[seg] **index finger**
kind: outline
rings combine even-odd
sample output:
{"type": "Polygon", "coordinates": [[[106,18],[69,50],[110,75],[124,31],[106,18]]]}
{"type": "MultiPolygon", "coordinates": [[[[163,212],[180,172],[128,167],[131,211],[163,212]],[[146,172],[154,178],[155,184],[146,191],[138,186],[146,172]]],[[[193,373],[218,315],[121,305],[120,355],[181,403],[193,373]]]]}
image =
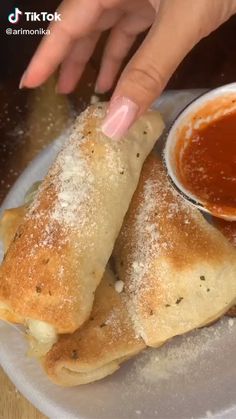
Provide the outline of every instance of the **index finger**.
{"type": "Polygon", "coordinates": [[[70,50],[75,40],[88,34],[91,30],[99,18],[102,12],[102,7],[100,4],[99,0],[88,1],[86,0],[64,0],[59,7],[58,12],[61,16],[61,21],[52,23],[49,27],[50,35],[46,35],[41,42],[28,67],[21,80],[20,87],[28,87],[33,88],[38,86],[44,82],[56,69],[63,60],[70,50]]]}

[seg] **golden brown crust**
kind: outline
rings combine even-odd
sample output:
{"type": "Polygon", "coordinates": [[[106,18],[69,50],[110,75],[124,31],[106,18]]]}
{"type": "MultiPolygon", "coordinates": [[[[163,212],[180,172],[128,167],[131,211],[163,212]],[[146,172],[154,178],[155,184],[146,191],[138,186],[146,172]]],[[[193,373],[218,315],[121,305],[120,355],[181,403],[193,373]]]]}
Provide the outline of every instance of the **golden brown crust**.
{"type": "MultiPolygon", "coordinates": [[[[12,240],[13,240],[17,230],[22,222],[24,216],[26,212],[26,206],[22,206],[16,208],[8,209],[4,211],[0,221],[0,238],[2,241],[5,253],[6,253],[12,240]]],[[[5,307],[0,305],[0,318],[4,318],[7,321],[13,323],[20,323],[23,319],[7,306],[5,307]]]]}
{"type": "Polygon", "coordinates": [[[81,329],[70,335],[61,336],[57,342],[43,360],[43,364],[47,374],[57,384],[67,386],[82,384],[100,379],[116,370],[122,362],[144,349],[145,345],[140,338],[136,338],[130,318],[127,309],[124,295],[116,292],[114,286],[115,282],[114,277],[108,267],[102,281],[97,290],[91,316],[87,323],[83,325],[81,329]]]}
{"type": "Polygon", "coordinates": [[[187,204],[171,187],[164,169],[156,156],[148,157],[143,169],[139,185],[134,196],[116,245],[115,254],[119,276],[125,283],[125,289],[131,300],[130,309],[137,333],[141,335],[147,345],[155,346],[175,335],[183,333],[209,322],[221,316],[234,302],[236,295],[236,254],[233,248],[222,235],[204,219],[200,212],[187,204]]]}
{"type": "Polygon", "coordinates": [[[163,122],[157,112],[149,112],[134,125],[128,136],[120,142],[111,141],[101,133],[100,125],[106,110],[105,105],[98,104],[89,108],[79,119],[69,140],[57,158],[41,186],[36,199],[29,209],[8,251],[0,271],[0,302],[7,303],[23,322],[28,319],[41,320],[55,327],[57,333],[70,333],[76,330],[88,317],[91,310],[95,291],[101,279],[130,201],[137,184],[143,161],[163,129],[163,122]]]}
{"type": "Polygon", "coordinates": [[[22,207],[14,208],[5,210],[1,218],[0,223],[0,238],[3,243],[5,253],[6,252],[10,244],[13,239],[16,232],[18,228],[21,223],[24,216],[26,212],[26,208],[27,207],[23,206],[22,207]]]}
{"type": "MultiPolygon", "coordinates": [[[[232,222],[221,219],[214,217],[213,218],[213,223],[229,241],[232,245],[236,247],[236,222],[232,222]]],[[[226,314],[227,316],[232,317],[236,317],[236,306],[234,306],[230,308],[230,309],[226,314]]]]}
{"type": "Polygon", "coordinates": [[[229,309],[226,314],[228,317],[236,317],[236,306],[235,305],[229,309]]]}
{"type": "MultiPolygon", "coordinates": [[[[128,314],[124,295],[120,294],[115,291],[115,280],[114,276],[109,268],[107,268],[101,283],[97,290],[92,313],[88,322],[78,331],[71,335],[67,335],[61,336],[50,352],[42,360],[45,370],[52,381],[59,385],[70,386],[86,383],[100,379],[114,372],[119,366],[124,361],[142,350],[145,346],[141,339],[136,338],[131,321],[128,314]]],[[[5,245],[11,241],[15,234],[18,226],[21,224],[26,208],[17,208],[5,212],[1,222],[2,230],[5,240],[5,245]]],[[[33,355],[38,355],[42,349],[34,339],[29,336],[29,343],[34,349],[33,355]]],[[[18,320],[12,313],[6,312],[4,318],[13,322],[18,320]]]]}

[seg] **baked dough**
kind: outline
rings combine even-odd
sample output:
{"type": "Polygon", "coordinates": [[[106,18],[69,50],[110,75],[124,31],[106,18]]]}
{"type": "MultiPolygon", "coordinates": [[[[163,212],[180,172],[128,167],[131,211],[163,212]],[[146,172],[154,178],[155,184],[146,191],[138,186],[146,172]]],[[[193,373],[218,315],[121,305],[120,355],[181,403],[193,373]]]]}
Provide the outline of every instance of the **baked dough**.
{"type": "Polygon", "coordinates": [[[120,364],[138,353],[146,347],[141,338],[136,337],[131,320],[128,313],[125,299],[123,293],[118,293],[115,289],[115,280],[114,275],[108,267],[96,292],[93,309],[89,320],[82,328],[70,335],[61,336],[57,342],[42,361],[45,370],[50,379],[57,384],[65,386],[72,386],[89,383],[103,378],[113,373],[119,368],[120,364]]]}
{"type": "Polygon", "coordinates": [[[22,207],[13,208],[5,210],[0,220],[0,237],[3,243],[4,252],[6,253],[7,249],[8,249],[11,242],[14,237],[17,230],[22,221],[24,216],[26,212],[26,207],[24,206],[20,206],[22,207]]]}
{"type": "MultiPolygon", "coordinates": [[[[102,280],[96,292],[93,309],[89,320],[77,331],[70,335],[61,336],[46,357],[41,356],[48,352],[53,341],[52,336],[48,335],[42,326],[35,334],[43,332],[42,339],[36,339],[28,335],[30,347],[29,354],[37,358],[41,358],[41,361],[47,374],[52,381],[59,385],[66,386],[72,386],[87,383],[98,380],[112,373],[119,368],[120,364],[145,348],[145,345],[142,339],[136,337],[134,331],[127,309],[125,298],[123,294],[116,291],[116,279],[110,268],[107,267],[102,280]]],[[[6,249],[13,238],[17,228],[22,221],[26,207],[21,207],[5,211],[1,221],[1,225],[2,239],[4,236],[4,245],[6,249]]]]}
{"type": "Polygon", "coordinates": [[[182,334],[211,322],[218,318],[223,314],[234,304],[236,296],[236,256],[235,249],[218,230],[208,223],[197,209],[191,206],[172,188],[165,171],[159,159],[152,155],[145,163],[139,184],[126,217],[114,251],[117,271],[120,278],[125,283],[124,291],[127,296],[127,301],[129,313],[134,323],[136,332],[145,342],[149,346],[157,346],[174,336],[182,334]]]}
{"type": "Polygon", "coordinates": [[[92,308],[95,291],[102,277],[124,217],[138,182],[143,162],[163,130],[163,121],[157,111],[149,111],[135,123],[125,138],[119,141],[113,141],[102,134],[100,126],[106,111],[106,104],[97,104],[90,107],[78,118],[72,133],[39,189],[37,196],[27,212],[6,254],[0,270],[0,301],[3,306],[8,308],[8,314],[0,308],[0,318],[14,321],[25,324],[33,331],[38,331],[38,325],[34,322],[40,322],[41,331],[48,327],[48,332],[51,336],[54,329],[54,341],[57,334],[71,333],[80,327],[88,318],[92,308]]]}
{"type": "MultiPolygon", "coordinates": [[[[213,223],[222,233],[230,242],[236,249],[236,222],[234,221],[228,221],[219,218],[213,217],[213,223]]],[[[226,315],[230,317],[236,317],[236,305],[232,306],[226,314],[226,315]]]]}

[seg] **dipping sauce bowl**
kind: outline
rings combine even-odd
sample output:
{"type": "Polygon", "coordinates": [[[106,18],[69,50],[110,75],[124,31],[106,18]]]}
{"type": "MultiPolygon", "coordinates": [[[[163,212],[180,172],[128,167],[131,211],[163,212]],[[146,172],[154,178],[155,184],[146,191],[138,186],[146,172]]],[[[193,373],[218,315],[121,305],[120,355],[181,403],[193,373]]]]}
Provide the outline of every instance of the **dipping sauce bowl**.
{"type": "Polygon", "coordinates": [[[175,187],[182,196],[200,209],[217,217],[232,221],[236,221],[236,82],[212,90],[199,97],[186,107],[176,119],[169,131],[164,151],[164,158],[168,173],[175,187]]]}

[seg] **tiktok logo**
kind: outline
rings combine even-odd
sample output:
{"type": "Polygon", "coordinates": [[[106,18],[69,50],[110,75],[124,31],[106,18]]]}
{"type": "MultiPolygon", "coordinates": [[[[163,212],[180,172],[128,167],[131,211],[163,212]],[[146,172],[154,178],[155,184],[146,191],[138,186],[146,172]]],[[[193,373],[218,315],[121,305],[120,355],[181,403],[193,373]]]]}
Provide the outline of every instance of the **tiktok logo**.
{"type": "Polygon", "coordinates": [[[13,24],[15,24],[19,21],[20,15],[22,15],[23,14],[21,10],[19,8],[15,8],[14,12],[9,14],[8,19],[9,22],[13,24]]]}

